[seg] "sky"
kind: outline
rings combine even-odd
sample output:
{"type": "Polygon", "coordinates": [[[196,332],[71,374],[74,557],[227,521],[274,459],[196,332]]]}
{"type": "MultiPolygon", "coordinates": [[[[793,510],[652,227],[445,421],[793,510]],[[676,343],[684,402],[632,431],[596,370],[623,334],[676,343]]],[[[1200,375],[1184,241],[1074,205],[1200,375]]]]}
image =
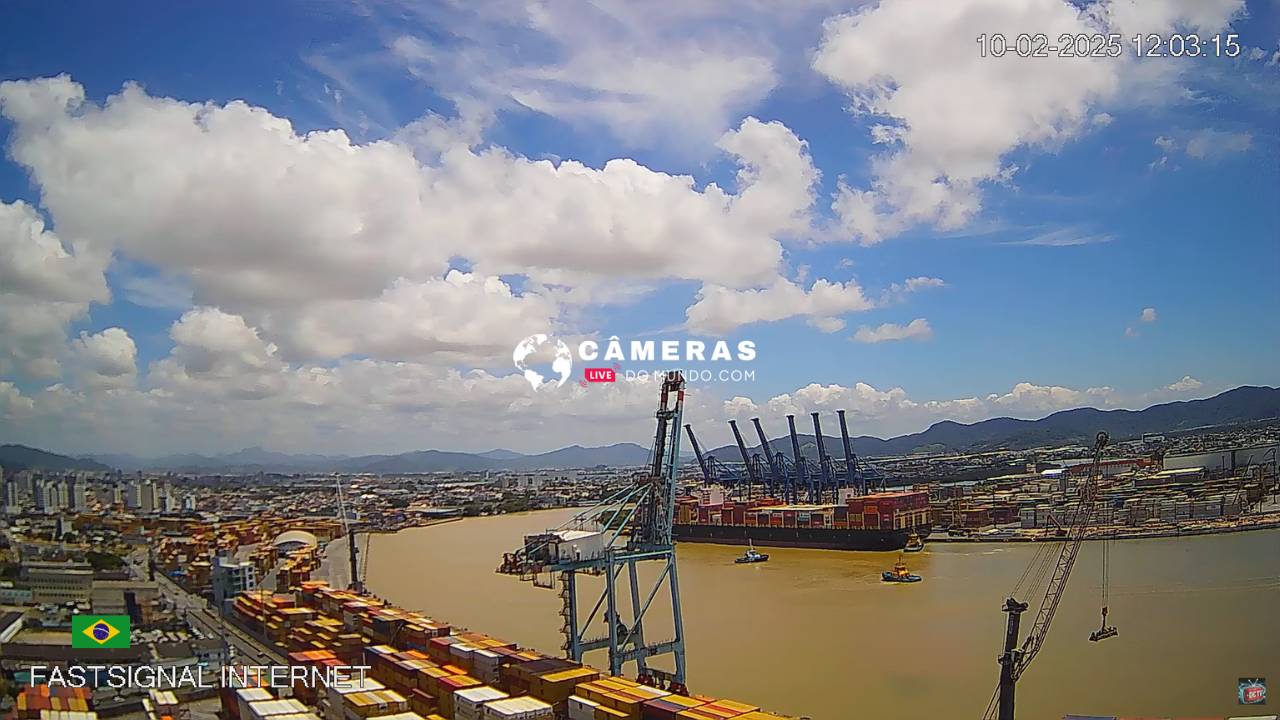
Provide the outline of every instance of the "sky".
{"type": "Polygon", "coordinates": [[[358,0],[354,2],[23,4],[6,9],[0,51],[0,439],[70,453],[218,453],[256,445],[283,452],[368,453],[423,449],[532,451],[650,439],[657,386],[628,377],[672,363],[577,361],[570,381],[534,389],[511,361],[518,341],[540,332],[567,344],[648,341],[754,343],[754,357],[712,362],[682,356],[676,366],[709,372],[691,382],[685,414],[708,446],[729,441],[725,419],[759,417],[778,435],[788,413],[849,411],[851,433],[886,437],[921,430],[942,419],[1035,418],[1069,407],[1131,408],[1209,396],[1239,385],[1280,385],[1280,136],[1280,13],[1274,4],[1239,0],[919,0],[684,3],[358,0]],[[977,37],[1116,34],[1117,57],[983,57],[977,37]],[[1198,57],[1138,57],[1132,38],[1196,34],[1198,57]],[[581,383],[587,366],[619,369],[619,383],[581,383]]]}

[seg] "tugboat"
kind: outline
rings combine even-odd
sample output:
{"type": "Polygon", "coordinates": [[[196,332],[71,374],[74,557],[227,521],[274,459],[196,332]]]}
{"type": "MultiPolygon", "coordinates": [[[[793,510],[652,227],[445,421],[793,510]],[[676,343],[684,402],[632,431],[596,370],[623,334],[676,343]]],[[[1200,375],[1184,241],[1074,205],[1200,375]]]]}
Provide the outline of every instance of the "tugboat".
{"type": "Polygon", "coordinates": [[[754,548],[753,543],[749,543],[749,547],[743,556],[736,558],[734,562],[737,564],[745,564],[765,562],[769,560],[769,555],[757,552],[754,548]]]}
{"type": "Polygon", "coordinates": [[[909,572],[905,564],[900,561],[894,564],[893,571],[882,571],[882,579],[885,582],[900,583],[912,583],[922,581],[922,577],[909,572]]]}
{"type": "Polygon", "coordinates": [[[912,532],[908,537],[904,552],[921,552],[924,548],[924,543],[922,538],[916,533],[912,532]]]}

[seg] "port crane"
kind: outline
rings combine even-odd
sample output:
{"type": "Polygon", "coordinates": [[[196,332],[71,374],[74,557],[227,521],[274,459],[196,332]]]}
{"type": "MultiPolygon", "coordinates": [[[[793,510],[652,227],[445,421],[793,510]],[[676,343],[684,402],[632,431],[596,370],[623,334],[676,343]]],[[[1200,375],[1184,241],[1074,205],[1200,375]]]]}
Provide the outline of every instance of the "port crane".
{"type": "MultiPolygon", "coordinates": [[[[1011,593],[1001,609],[1008,614],[1003,652],[998,659],[1001,667],[999,685],[984,715],[984,720],[1014,720],[1015,684],[1041,649],[1059,605],[1083,541],[1089,529],[1098,494],[1098,485],[1103,453],[1110,439],[1106,432],[1099,432],[1095,439],[1092,462],[1086,481],[1080,489],[1080,496],[1074,512],[1068,515],[1064,524],[1066,530],[1043,598],[1033,624],[1025,640],[1018,646],[1020,615],[1029,608],[1028,603],[1016,600],[1011,593]]],[[[1091,635],[1090,640],[1100,640],[1116,635],[1115,627],[1106,627],[1106,609],[1103,605],[1103,627],[1091,635]]],[[[1019,585],[1032,574],[1036,566],[1052,557],[1047,553],[1038,552],[1019,581],[1019,585]]]]}
{"type": "Polygon", "coordinates": [[[758,452],[749,452],[735,420],[729,421],[741,459],[740,467],[703,452],[691,426],[684,425],[705,483],[738,489],[745,486],[745,497],[750,500],[756,487],[760,487],[765,496],[777,497],[788,503],[804,502],[817,503],[837,501],[841,490],[848,488],[865,495],[871,485],[884,485],[885,476],[880,470],[862,460],[854,451],[848,433],[844,410],[838,410],[844,459],[840,460],[828,454],[818,412],[810,413],[815,437],[816,461],[805,457],[802,453],[794,415],[787,415],[791,458],[782,451],[775,452],[762,427],[759,418],[751,418],[760,444],[758,452]]]}
{"type": "Polygon", "coordinates": [[[525,537],[523,548],[504,554],[498,573],[514,575],[543,588],[553,588],[558,576],[561,589],[564,649],[568,658],[581,662],[586,652],[607,649],[610,674],[621,675],[625,664],[635,663],[638,680],[679,692],[685,690],[685,649],[673,529],[685,382],[680,372],[666,372],[660,388],[656,433],[648,467],[624,488],[552,530],[525,537]],[[671,622],[674,638],[656,641],[646,634],[645,620],[652,614],[651,604],[665,585],[670,595],[671,622]],[[603,577],[603,589],[584,619],[578,595],[587,588],[582,575],[603,577]],[[669,672],[650,666],[651,658],[672,655],[674,670],[669,672]],[[655,581],[642,583],[638,565],[660,566],[655,581]],[[604,634],[596,629],[598,616],[604,622],[604,634]]]}

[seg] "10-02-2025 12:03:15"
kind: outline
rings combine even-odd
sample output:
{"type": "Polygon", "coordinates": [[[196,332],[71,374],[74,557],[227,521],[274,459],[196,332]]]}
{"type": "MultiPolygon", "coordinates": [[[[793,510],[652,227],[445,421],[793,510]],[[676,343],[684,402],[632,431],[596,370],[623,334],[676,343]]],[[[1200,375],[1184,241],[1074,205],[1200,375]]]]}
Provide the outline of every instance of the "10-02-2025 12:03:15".
{"type": "Polygon", "coordinates": [[[1236,33],[1203,36],[1193,33],[1160,34],[1156,33],[1138,33],[1126,39],[1119,33],[1094,33],[1060,34],[1054,43],[1046,33],[1020,33],[1010,38],[1003,33],[983,34],[976,37],[980,57],[993,57],[1044,58],[1051,57],[1074,58],[1118,58],[1130,51],[1137,58],[1172,57],[1209,57],[1234,58],[1240,55],[1242,49],[1236,33]]]}

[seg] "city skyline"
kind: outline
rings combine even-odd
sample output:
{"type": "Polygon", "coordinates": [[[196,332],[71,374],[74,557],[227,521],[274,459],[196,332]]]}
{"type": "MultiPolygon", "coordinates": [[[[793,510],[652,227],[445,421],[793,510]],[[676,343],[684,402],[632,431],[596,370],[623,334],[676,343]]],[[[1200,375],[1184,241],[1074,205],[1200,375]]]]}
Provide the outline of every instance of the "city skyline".
{"type": "Polygon", "coordinates": [[[1274,6],[1245,2],[1123,4],[989,1],[937,6],[884,2],[646,9],[601,2],[585,14],[544,6],[279,5],[250,20],[225,7],[168,13],[92,6],[71,14],[33,6],[11,10],[0,70],[0,330],[0,439],[63,452],[214,453],[259,446],[282,452],[353,454],[424,449],[542,451],[564,446],[647,441],[655,384],[577,384],[534,392],[511,364],[513,346],[535,332],[566,339],[753,340],[752,381],[693,385],[687,415],[709,445],[727,441],[724,419],[848,409],[853,434],[886,437],[919,431],[942,419],[1038,418],[1069,407],[1130,408],[1210,396],[1239,385],[1280,385],[1280,291],[1266,269],[1280,259],[1280,210],[1275,206],[1280,15],[1274,6]],[[1026,31],[1039,30],[1238,34],[1238,58],[980,59],[976,34],[1026,31]],[[982,26],[965,7],[983,6],[982,26]]]}

